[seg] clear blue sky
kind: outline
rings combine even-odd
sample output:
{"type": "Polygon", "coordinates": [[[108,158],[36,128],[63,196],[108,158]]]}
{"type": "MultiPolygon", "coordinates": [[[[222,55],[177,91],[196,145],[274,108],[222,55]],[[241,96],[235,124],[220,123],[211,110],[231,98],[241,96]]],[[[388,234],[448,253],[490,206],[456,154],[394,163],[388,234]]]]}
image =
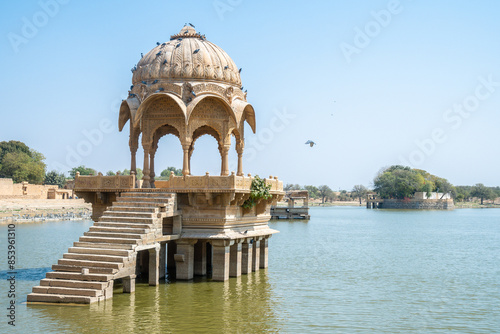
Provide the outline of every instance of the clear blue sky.
{"type": "MultiPolygon", "coordinates": [[[[131,85],[131,69],[143,54],[179,31],[186,22],[191,22],[212,42],[222,47],[242,70],[242,82],[257,113],[257,135],[247,129],[244,172],[263,176],[276,175],[286,183],[328,185],[334,189],[350,189],[355,184],[369,185],[380,167],[406,163],[446,178],[456,185],[481,183],[500,186],[499,128],[500,124],[500,26],[498,1],[377,1],[259,1],[237,0],[195,1],[26,1],[2,2],[0,13],[2,79],[0,83],[1,100],[0,141],[20,140],[45,155],[49,169],[71,167],[82,164],[103,172],[129,168],[128,132],[117,132],[119,104],[131,85]],[[93,143],[88,140],[83,131],[94,133],[93,143]],[[311,139],[318,144],[312,148],[303,143],[311,139]]],[[[205,136],[197,142],[192,162],[193,174],[219,173],[221,160],[213,137],[205,136]]],[[[157,173],[169,166],[182,167],[182,151],[178,141],[168,135],[161,140],[157,158],[157,173]]],[[[138,165],[142,165],[142,153],[138,150],[138,165]]],[[[237,156],[230,155],[234,166],[237,156]]]]}

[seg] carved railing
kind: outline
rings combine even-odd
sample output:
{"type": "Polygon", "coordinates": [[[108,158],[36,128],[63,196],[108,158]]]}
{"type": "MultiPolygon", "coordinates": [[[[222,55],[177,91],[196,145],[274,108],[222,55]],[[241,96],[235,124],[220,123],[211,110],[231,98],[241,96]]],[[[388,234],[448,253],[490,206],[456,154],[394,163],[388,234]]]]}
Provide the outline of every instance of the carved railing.
{"type": "Polygon", "coordinates": [[[78,171],[75,176],[75,186],[74,190],[78,191],[86,190],[103,191],[119,190],[132,189],[135,187],[135,175],[126,175],[104,176],[100,173],[96,176],[80,176],[78,171]]]}
{"type": "MultiPolygon", "coordinates": [[[[202,192],[206,191],[215,192],[230,192],[234,191],[245,192],[250,192],[251,184],[254,178],[250,176],[237,176],[233,174],[226,176],[210,176],[208,173],[204,176],[177,176],[171,175],[168,181],[155,180],[155,188],[166,189],[176,192],[202,192]]],[[[274,177],[272,178],[264,179],[267,185],[271,185],[270,192],[272,193],[283,192],[283,182],[274,177]]]]}

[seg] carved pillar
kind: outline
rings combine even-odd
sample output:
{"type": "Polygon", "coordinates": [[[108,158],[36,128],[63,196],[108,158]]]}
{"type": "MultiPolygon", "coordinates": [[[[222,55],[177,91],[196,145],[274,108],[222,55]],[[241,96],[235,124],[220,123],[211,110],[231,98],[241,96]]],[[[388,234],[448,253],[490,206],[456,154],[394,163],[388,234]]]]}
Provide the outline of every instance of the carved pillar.
{"type": "Polygon", "coordinates": [[[242,159],[244,147],[243,141],[239,141],[239,142],[236,147],[236,149],[238,156],[237,175],[238,176],[243,176],[242,161],[242,159]]]}
{"type": "Polygon", "coordinates": [[[136,154],[138,147],[134,147],[132,146],[130,147],[131,155],[131,166],[130,170],[132,173],[132,171],[136,172],[136,154]]]}
{"type": "Polygon", "coordinates": [[[190,175],[189,162],[189,151],[190,145],[188,144],[184,144],[183,146],[182,144],[183,150],[183,169],[182,171],[184,176],[190,175]]]}
{"type": "Polygon", "coordinates": [[[194,145],[191,145],[189,150],[188,157],[188,168],[190,172],[191,169],[191,158],[194,151],[194,145]]]}
{"type": "Polygon", "coordinates": [[[155,183],[154,185],[155,180],[154,161],[155,156],[156,152],[156,148],[153,148],[150,153],[150,188],[155,188],[155,183]]]}
{"type": "Polygon", "coordinates": [[[144,147],[144,158],[143,177],[143,181],[142,188],[150,188],[150,184],[149,179],[150,181],[149,158],[149,147],[145,146],[144,147]]]}
{"type": "Polygon", "coordinates": [[[228,176],[229,174],[228,154],[230,148],[231,147],[227,145],[223,145],[222,147],[221,145],[220,151],[222,159],[221,166],[221,176],[228,176]]]}

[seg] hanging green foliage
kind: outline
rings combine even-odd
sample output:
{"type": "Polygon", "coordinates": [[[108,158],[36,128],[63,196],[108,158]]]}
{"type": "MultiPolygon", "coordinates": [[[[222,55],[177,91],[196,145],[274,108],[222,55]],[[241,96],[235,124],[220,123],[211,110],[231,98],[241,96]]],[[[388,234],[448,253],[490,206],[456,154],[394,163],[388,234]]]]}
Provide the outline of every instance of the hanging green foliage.
{"type": "Polygon", "coordinates": [[[246,209],[252,208],[256,205],[258,200],[263,199],[267,199],[271,198],[270,189],[272,185],[266,185],[265,180],[256,175],[252,181],[250,197],[243,203],[242,207],[246,209]]]}

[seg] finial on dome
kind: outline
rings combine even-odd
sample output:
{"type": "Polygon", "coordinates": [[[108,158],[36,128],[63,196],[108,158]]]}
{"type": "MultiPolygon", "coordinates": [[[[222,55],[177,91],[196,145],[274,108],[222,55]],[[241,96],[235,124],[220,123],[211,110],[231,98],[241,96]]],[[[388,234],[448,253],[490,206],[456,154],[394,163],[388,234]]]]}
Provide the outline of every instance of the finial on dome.
{"type": "Polygon", "coordinates": [[[171,41],[172,39],[181,38],[191,38],[195,37],[197,38],[201,38],[201,34],[197,33],[192,24],[185,24],[184,26],[178,34],[174,35],[171,36],[171,41]]]}

